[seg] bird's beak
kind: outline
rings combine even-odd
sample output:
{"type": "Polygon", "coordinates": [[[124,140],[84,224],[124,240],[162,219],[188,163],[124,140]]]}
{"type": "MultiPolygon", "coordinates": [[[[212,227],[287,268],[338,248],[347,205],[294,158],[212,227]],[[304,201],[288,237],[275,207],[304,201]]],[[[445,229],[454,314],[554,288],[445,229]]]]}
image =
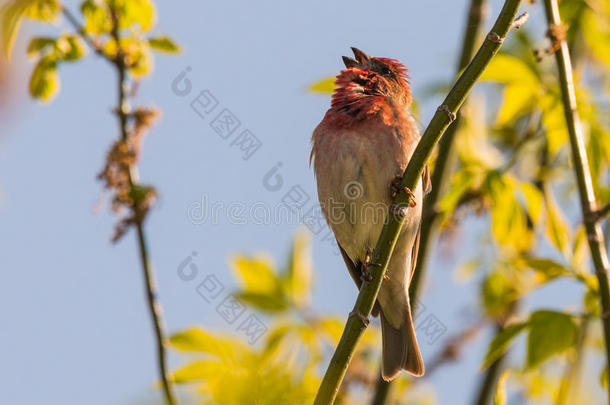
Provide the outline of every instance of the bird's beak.
{"type": "Polygon", "coordinates": [[[358,67],[359,63],[353,58],[345,56],[342,56],[343,61],[346,67],[346,68],[357,67],[358,67]]]}
{"type": "Polygon", "coordinates": [[[358,62],[359,64],[363,64],[369,61],[370,59],[369,55],[354,47],[351,47],[352,50],[354,54],[355,58],[358,62]]]}

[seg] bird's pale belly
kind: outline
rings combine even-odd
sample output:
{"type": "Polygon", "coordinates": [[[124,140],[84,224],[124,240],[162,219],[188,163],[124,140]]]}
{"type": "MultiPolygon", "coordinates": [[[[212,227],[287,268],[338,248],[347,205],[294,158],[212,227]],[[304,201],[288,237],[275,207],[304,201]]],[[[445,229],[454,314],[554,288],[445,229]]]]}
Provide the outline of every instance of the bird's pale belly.
{"type": "MultiPolygon", "coordinates": [[[[328,165],[330,175],[318,178],[318,192],[323,211],[339,242],[350,258],[363,260],[367,250],[374,248],[386,219],[391,200],[390,195],[390,185],[393,179],[403,171],[407,161],[396,155],[396,150],[391,151],[384,148],[378,138],[353,136],[347,139],[343,138],[339,147],[332,147],[325,150],[324,156],[318,156],[316,163],[324,166],[328,165]]],[[[417,200],[421,202],[421,185],[414,191],[417,200]]],[[[417,224],[405,224],[405,229],[417,224]]],[[[419,215],[410,215],[409,218],[419,218],[419,215]]],[[[420,205],[413,209],[421,210],[420,205]]]]}

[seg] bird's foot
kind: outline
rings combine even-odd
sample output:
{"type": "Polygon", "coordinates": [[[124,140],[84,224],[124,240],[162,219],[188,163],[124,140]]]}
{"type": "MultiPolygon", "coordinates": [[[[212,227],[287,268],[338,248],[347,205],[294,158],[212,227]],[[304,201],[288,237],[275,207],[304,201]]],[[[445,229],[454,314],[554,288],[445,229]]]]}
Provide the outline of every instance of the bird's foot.
{"type": "Polygon", "coordinates": [[[352,310],[354,311],[350,312],[349,317],[355,316],[361,320],[365,327],[369,327],[368,326],[370,322],[370,319],[362,314],[361,312],[357,310],[352,310]]]}
{"type": "Polygon", "coordinates": [[[372,253],[370,249],[367,249],[367,250],[364,262],[360,262],[361,277],[360,275],[360,277],[362,281],[370,282],[373,278],[372,274],[369,271],[369,267],[377,266],[381,266],[380,265],[372,262],[371,257],[372,253]]]}
{"type": "Polygon", "coordinates": [[[414,193],[407,187],[404,187],[401,185],[402,181],[402,175],[398,175],[390,182],[390,195],[393,200],[396,197],[400,191],[404,191],[409,197],[409,205],[412,207],[416,206],[416,201],[414,193]]]}

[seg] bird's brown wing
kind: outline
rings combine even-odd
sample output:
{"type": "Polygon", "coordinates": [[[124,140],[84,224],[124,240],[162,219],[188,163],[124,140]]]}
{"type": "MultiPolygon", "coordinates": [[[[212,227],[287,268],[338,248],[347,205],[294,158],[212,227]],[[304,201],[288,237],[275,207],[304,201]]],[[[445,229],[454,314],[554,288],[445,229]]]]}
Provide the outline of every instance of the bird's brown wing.
{"type": "Polygon", "coordinates": [[[346,252],[339,243],[340,242],[336,241],[347,268],[358,289],[360,289],[362,283],[360,271],[358,269],[355,263],[351,259],[346,252]]]}
{"type": "MultiPolygon", "coordinates": [[[[346,252],[341,246],[338,241],[336,241],[347,268],[359,291],[362,285],[361,272],[358,267],[351,259],[346,252]]],[[[380,306],[378,301],[376,301],[373,307],[372,311],[372,315],[376,317],[380,311],[380,306]]]]}

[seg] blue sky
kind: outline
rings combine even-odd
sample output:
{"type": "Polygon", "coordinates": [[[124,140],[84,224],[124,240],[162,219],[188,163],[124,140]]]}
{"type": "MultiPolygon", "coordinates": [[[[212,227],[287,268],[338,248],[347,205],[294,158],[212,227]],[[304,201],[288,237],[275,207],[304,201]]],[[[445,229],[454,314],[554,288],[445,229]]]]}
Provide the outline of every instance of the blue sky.
{"type": "MultiPolygon", "coordinates": [[[[156,186],[161,196],[146,225],[169,332],[197,324],[214,329],[228,330],[224,320],[196,293],[195,284],[179,279],[176,266],[195,250],[197,265],[230,287],[234,284],[226,262],[233,252],[267,252],[282,264],[297,225],[284,222],[268,225],[252,223],[231,224],[225,216],[216,223],[194,224],[187,214],[202,197],[211,202],[277,205],[292,186],[299,186],[313,201],[316,197],[313,174],[308,165],[310,135],[328,107],[329,98],[306,93],[307,84],[337,72],[342,67],[341,58],[353,45],[371,54],[399,59],[409,67],[415,96],[434,84],[453,78],[468,1],[433,1],[368,2],[354,1],[260,2],[157,2],[159,21],[155,32],[171,34],[185,50],[179,56],[157,56],[154,74],[142,82],[138,98],[139,103],[159,106],[164,115],[146,139],[140,170],[142,181],[156,186]],[[218,136],[210,126],[211,117],[200,118],[190,107],[191,99],[201,90],[207,90],[218,100],[219,108],[228,108],[263,144],[249,160],[244,160],[236,146],[218,136]],[[172,92],[172,81],[188,66],[193,92],[184,98],[172,92]],[[275,192],[264,186],[263,176],[279,162],[283,185],[275,192]]],[[[17,74],[11,116],[0,124],[0,323],[0,354],[3,397],[7,403],[130,404],[157,397],[151,386],[156,377],[152,332],[145,301],[134,235],[130,233],[115,246],[109,242],[116,219],[105,209],[97,210],[102,185],[95,179],[110,143],[117,137],[117,123],[110,111],[116,101],[115,71],[94,56],[60,69],[62,88],[57,100],[46,106],[32,101],[25,95],[31,65],[23,55],[27,37],[39,29],[28,23],[18,41],[13,61],[26,70],[17,74]]],[[[455,284],[451,271],[471,254],[477,239],[469,232],[434,257],[423,303],[449,328],[446,337],[461,330],[467,312],[476,306],[475,286],[455,284]]],[[[318,236],[314,237],[315,307],[345,317],[357,293],[332,245],[318,236]]],[[[471,399],[488,335],[484,333],[464,354],[464,362],[441,369],[430,381],[437,389],[440,403],[462,404],[471,399]]],[[[430,96],[422,105],[422,122],[426,124],[440,100],[430,96]]],[[[425,359],[431,359],[443,341],[422,348],[425,359]]],[[[565,295],[560,305],[578,302],[575,293],[565,295]]],[[[482,220],[467,221],[468,229],[482,229],[482,220]]],[[[500,2],[494,1],[488,15],[496,16],[500,2]]],[[[556,298],[558,293],[541,291],[541,297],[556,298]]],[[[181,364],[181,358],[172,356],[172,365],[181,364]]],[[[66,2],[76,11],[77,2],[66,2]]]]}

